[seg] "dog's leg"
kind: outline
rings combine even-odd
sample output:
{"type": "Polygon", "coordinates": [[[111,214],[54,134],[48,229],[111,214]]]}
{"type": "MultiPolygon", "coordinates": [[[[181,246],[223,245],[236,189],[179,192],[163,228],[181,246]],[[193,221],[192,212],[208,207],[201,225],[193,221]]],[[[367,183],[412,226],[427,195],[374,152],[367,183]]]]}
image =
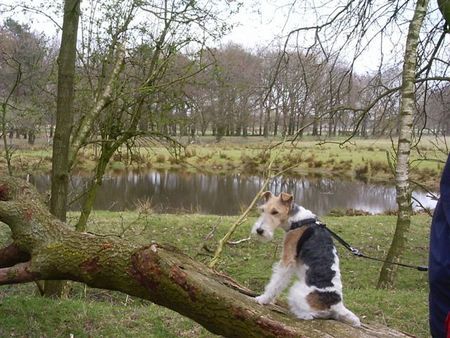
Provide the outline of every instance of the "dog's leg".
{"type": "Polygon", "coordinates": [[[306,285],[304,279],[298,281],[294,283],[289,292],[288,299],[290,310],[294,313],[297,318],[305,320],[310,320],[314,319],[314,313],[308,303],[306,297],[312,289],[306,285]]]}
{"type": "Polygon", "coordinates": [[[337,320],[351,325],[357,327],[361,326],[361,323],[359,318],[352,312],[346,308],[342,302],[332,306],[331,308],[333,315],[333,317],[337,320]]]}
{"type": "Polygon", "coordinates": [[[272,276],[269,282],[265,288],[265,292],[261,295],[254,299],[260,304],[267,304],[273,301],[288,285],[294,271],[295,265],[286,265],[281,262],[274,264],[272,276]]]}

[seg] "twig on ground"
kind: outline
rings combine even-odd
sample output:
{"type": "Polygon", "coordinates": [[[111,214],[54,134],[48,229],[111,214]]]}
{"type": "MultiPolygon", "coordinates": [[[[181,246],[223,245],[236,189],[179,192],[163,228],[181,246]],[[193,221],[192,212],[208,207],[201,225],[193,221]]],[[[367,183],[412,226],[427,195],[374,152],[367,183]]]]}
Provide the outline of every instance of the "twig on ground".
{"type": "Polygon", "coordinates": [[[207,241],[208,241],[214,237],[216,231],[218,226],[219,226],[222,221],[222,217],[219,217],[219,218],[216,224],[213,224],[211,231],[205,236],[204,240],[207,241]]]}
{"type": "Polygon", "coordinates": [[[247,241],[251,240],[251,239],[250,235],[249,237],[234,241],[227,241],[227,244],[230,245],[237,245],[247,241]]]}
{"type": "Polygon", "coordinates": [[[203,250],[209,253],[213,253],[214,251],[209,248],[206,242],[210,241],[214,236],[218,226],[220,225],[222,221],[222,217],[219,217],[219,218],[216,223],[212,225],[210,232],[204,237],[204,240],[201,245],[197,252],[196,256],[198,256],[202,254],[202,250],[203,250]]]}

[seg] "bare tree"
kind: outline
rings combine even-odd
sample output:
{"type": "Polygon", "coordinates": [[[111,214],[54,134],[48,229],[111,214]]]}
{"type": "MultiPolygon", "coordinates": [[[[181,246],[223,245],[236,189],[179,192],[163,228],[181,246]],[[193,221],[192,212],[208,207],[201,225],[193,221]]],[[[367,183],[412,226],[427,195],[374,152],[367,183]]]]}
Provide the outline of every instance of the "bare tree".
{"type": "Polygon", "coordinates": [[[13,170],[12,156],[14,152],[14,133],[27,139],[29,145],[34,145],[36,134],[45,122],[46,118],[46,102],[48,96],[43,89],[51,73],[53,59],[45,37],[41,34],[32,31],[28,25],[22,24],[8,17],[0,27],[0,67],[3,77],[0,86],[0,97],[2,109],[2,136],[8,170],[11,174],[13,170]]]}
{"type": "Polygon", "coordinates": [[[3,143],[7,165],[8,174],[12,176],[13,173],[11,161],[12,157],[12,150],[8,142],[8,131],[7,112],[10,107],[10,101],[12,97],[20,83],[22,75],[21,64],[14,60],[11,61],[15,61],[17,67],[16,70],[16,76],[15,80],[12,85],[5,97],[1,103],[1,130],[3,143]]]}
{"type": "Polygon", "coordinates": [[[179,67],[188,58],[182,57],[180,50],[204,42],[195,37],[199,31],[206,35],[218,34],[224,28],[209,5],[203,8],[202,4],[180,1],[171,2],[165,0],[158,2],[121,2],[112,7],[113,12],[109,28],[100,36],[106,39],[108,47],[106,51],[99,50],[97,54],[101,57],[100,70],[100,82],[88,81],[92,84],[91,92],[96,94],[93,100],[94,104],[80,116],[77,127],[72,134],[72,147],[69,163],[72,167],[76,162],[77,154],[82,148],[91,144],[99,144],[100,153],[94,176],[88,185],[80,217],[76,226],[82,232],[86,227],[86,223],[92,209],[97,189],[102,183],[102,179],[110,159],[119,148],[132,142],[140,136],[152,137],[156,139],[169,137],[175,131],[178,124],[167,122],[182,115],[186,115],[187,103],[183,96],[177,97],[180,92],[175,90],[177,85],[197,72],[186,65],[179,67]],[[136,23],[137,27],[131,29],[130,25],[137,20],[139,14],[148,14],[153,23],[149,28],[148,23],[136,23]],[[157,127],[148,129],[149,121],[157,127]],[[130,46],[126,51],[125,39],[130,46]],[[135,38],[140,40],[134,47],[135,38]],[[175,129],[169,131],[169,126],[175,129]]]}
{"type": "MultiPolygon", "coordinates": [[[[399,115],[399,133],[397,145],[396,172],[396,188],[398,209],[396,229],[393,240],[386,258],[387,261],[398,261],[402,255],[406,245],[406,237],[410,227],[412,211],[411,195],[412,193],[409,182],[410,158],[413,127],[413,119],[415,103],[415,81],[417,62],[417,50],[419,42],[419,35],[427,10],[428,4],[428,0],[418,0],[415,9],[413,17],[409,25],[408,34],[406,42],[403,69],[401,95],[401,103],[399,115]]],[[[395,279],[395,275],[397,270],[395,265],[385,263],[381,270],[378,282],[378,287],[392,287],[395,279]]]]}
{"type": "MultiPolygon", "coordinates": [[[[80,14],[80,4],[81,0],[66,0],[64,3],[64,17],[60,50],[58,60],[58,81],[57,96],[56,123],[53,146],[50,212],[64,222],[66,220],[70,167],[69,163],[70,141],[73,119],[74,81],[78,25],[80,14]]],[[[44,289],[47,296],[59,296],[62,292],[63,284],[59,282],[47,281],[44,289]]]]}

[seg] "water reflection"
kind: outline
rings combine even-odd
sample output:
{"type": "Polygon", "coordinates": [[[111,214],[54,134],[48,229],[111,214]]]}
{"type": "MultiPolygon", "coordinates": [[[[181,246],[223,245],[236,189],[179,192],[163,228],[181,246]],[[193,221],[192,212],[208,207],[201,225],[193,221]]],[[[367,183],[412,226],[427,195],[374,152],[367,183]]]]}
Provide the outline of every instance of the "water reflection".
{"type": "MultiPolygon", "coordinates": [[[[155,212],[169,212],[179,211],[226,215],[238,214],[253,198],[263,183],[263,178],[255,176],[229,175],[220,176],[214,175],[151,171],[146,173],[137,173],[130,172],[115,176],[106,177],[102,186],[99,190],[95,204],[95,209],[117,211],[135,208],[138,201],[149,200],[155,212]]],[[[367,184],[359,181],[334,180],[325,178],[316,179],[302,178],[280,177],[270,183],[268,189],[275,193],[286,191],[294,193],[296,202],[315,212],[319,215],[327,214],[331,209],[358,209],[373,213],[379,213],[396,208],[395,197],[395,189],[391,186],[367,184]]],[[[31,180],[41,192],[48,190],[50,185],[50,176],[36,176],[31,180]]],[[[435,203],[428,198],[425,193],[415,192],[414,197],[427,207],[434,207],[435,203]]],[[[81,176],[74,176],[71,181],[74,190],[80,190],[86,183],[86,178],[81,176]]],[[[74,203],[70,208],[75,211],[80,208],[80,203],[74,203]]]]}

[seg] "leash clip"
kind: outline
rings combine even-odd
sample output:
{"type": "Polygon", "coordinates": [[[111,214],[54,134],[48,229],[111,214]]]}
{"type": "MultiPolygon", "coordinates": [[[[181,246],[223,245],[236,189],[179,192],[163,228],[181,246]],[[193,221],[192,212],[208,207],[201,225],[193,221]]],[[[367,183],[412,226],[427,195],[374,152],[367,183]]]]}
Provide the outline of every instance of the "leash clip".
{"type": "Polygon", "coordinates": [[[357,256],[362,256],[362,254],[360,250],[356,248],[352,247],[350,247],[350,249],[351,253],[357,256]]]}

